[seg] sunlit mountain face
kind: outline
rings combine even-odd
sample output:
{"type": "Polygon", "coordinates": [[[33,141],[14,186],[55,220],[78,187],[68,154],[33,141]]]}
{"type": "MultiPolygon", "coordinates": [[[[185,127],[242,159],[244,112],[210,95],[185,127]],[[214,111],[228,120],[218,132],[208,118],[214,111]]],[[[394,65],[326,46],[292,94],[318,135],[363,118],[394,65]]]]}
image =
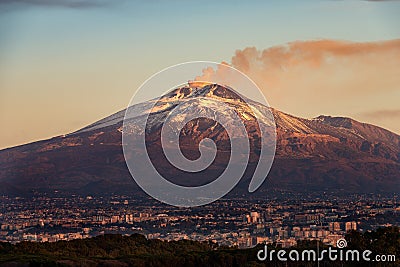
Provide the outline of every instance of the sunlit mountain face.
{"type": "MultiPolygon", "coordinates": [[[[215,84],[191,83],[174,90],[156,100],[152,100],[130,107],[130,127],[124,129],[123,122],[126,110],[121,111],[94,123],[76,132],[0,151],[0,193],[14,195],[27,195],[35,191],[77,193],[87,194],[122,193],[142,194],[141,189],[136,185],[127,168],[122,150],[122,131],[129,131],[134,139],[140,121],[148,117],[146,128],[146,143],[147,151],[135,151],[135,153],[148,153],[157,170],[170,180],[176,183],[188,186],[196,186],[210,182],[223,172],[230,157],[230,138],[222,125],[208,118],[200,118],[189,122],[180,131],[180,149],[187,158],[192,160],[199,157],[199,143],[205,138],[213,139],[217,147],[217,155],[211,166],[205,170],[189,176],[186,172],[174,168],[165,157],[160,141],[161,130],[166,119],[173,109],[179,108],[176,116],[170,119],[170,126],[178,125],[189,114],[194,110],[209,109],[224,113],[227,106],[233,108],[246,128],[250,148],[250,159],[243,178],[231,194],[247,194],[247,188],[259,156],[259,148],[263,141],[267,146],[275,132],[264,131],[266,136],[261,136],[260,126],[268,128],[276,124],[276,153],[275,159],[267,179],[254,195],[268,194],[269,190],[276,189],[305,192],[313,191],[328,191],[342,193],[374,192],[387,193],[400,191],[400,136],[379,127],[342,117],[321,116],[311,119],[305,119],[290,115],[248,99],[223,86],[215,84]],[[273,117],[257,117],[255,113],[266,114],[273,114],[273,117]]],[[[231,119],[232,126],[239,122],[231,119]]]]}

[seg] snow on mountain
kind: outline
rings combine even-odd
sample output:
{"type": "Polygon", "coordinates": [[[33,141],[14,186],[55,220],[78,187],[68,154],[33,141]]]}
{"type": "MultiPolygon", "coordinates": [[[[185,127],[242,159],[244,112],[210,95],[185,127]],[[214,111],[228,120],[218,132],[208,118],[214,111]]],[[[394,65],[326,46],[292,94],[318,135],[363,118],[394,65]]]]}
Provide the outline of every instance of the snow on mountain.
{"type": "MultiPolygon", "coordinates": [[[[194,111],[207,114],[218,111],[224,114],[227,108],[232,107],[246,126],[250,142],[253,149],[249,165],[249,173],[257,160],[257,150],[261,136],[257,125],[268,128],[276,123],[276,155],[269,177],[267,186],[260,188],[261,192],[265,192],[271,187],[289,190],[342,190],[346,192],[400,192],[400,136],[382,128],[343,117],[320,116],[313,119],[305,119],[290,115],[248,99],[223,86],[212,84],[190,84],[171,91],[159,99],[155,99],[129,107],[129,127],[122,129],[125,109],[70,134],[11,148],[0,150],[0,183],[7,184],[7,188],[13,188],[13,192],[30,192],[34,190],[67,190],[77,192],[90,189],[92,185],[103,184],[93,191],[106,189],[116,192],[132,187],[133,182],[127,169],[122,151],[121,130],[134,133],[140,130],[136,125],[148,118],[147,125],[149,132],[149,153],[156,165],[173,177],[184,183],[189,184],[211,179],[212,175],[220,173],[229,156],[229,140],[224,130],[211,120],[199,120],[188,124],[181,132],[186,155],[190,158],[197,158],[199,142],[204,138],[209,137],[216,141],[223,152],[211,167],[211,173],[200,173],[194,178],[188,179],[187,173],[171,171],[163,156],[159,135],[166,118],[175,108],[180,111],[170,118],[171,126],[177,125],[194,111]],[[260,119],[258,124],[256,118],[260,119]]],[[[227,122],[233,126],[240,122],[228,117],[227,122]]],[[[245,178],[252,176],[247,173],[245,178]]]]}

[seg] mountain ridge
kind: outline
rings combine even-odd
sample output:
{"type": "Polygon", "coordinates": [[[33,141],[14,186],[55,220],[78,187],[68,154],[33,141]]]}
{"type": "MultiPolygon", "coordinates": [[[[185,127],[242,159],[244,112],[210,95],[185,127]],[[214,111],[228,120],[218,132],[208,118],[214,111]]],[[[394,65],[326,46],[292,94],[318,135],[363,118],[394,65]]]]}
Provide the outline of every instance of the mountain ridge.
{"type": "MultiPolygon", "coordinates": [[[[322,115],[312,119],[300,118],[262,105],[253,101],[250,106],[261,112],[271,109],[276,126],[276,157],[267,180],[259,191],[267,192],[269,188],[280,188],[294,190],[300,185],[307,190],[347,190],[351,192],[399,192],[400,164],[400,136],[383,128],[344,117],[335,117],[322,115]]],[[[107,189],[106,183],[111,184],[109,191],[116,192],[124,189],[132,191],[140,190],[134,182],[127,169],[122,151],[122,134],[125,109],[69,134],[6,149],[0,150],[0,182],[15,193],[39,190],[62,190],[74,192],[90,193],[90,187],[99,187],[100,192],[107,189]]],[[[133,120],[143,119],[147,113],[154,130],[150,137],[150,155],[161,168],[166,168],[168,164],[162,156],[162,149],[158,140],[162,120],[177,104],[186,103],[188,94],[196,100],[187,104],[187,108],[197,108],[201,101],[195,90],[188,85],[174,90],[164,96],[153,106],[155,99],[132,107],[137,109],[137,115],[133,120]]],[[[253,130],[248,134],[252,145],[256,150],[259,145],[259,130],[255,125],[255,117],[237,96],[218,85],[210,85],[200,88],[203,95],[216,99],[234,107],[245,122],[247,128],[253,130]]],[[[182,130],[182,153],[189,158],[196,158],[198,154],[198,144],[201,139],[206,137],[204,129],[217,126],[210,121],[203,120],[194,122],[182,130]]],[[[212,179],[204,176],[218,176],[227,160],[229,143],[223,129],[217,128],[213,136],[219,147],[219,156],[207,175],[200,173],[194,178],[208,182],[212,179]]],[[[184,172],[167,171],[166,175],[177,179],[177,183],[194,186],[193,179],[189,179],[184,172]]],[[[247,183],[258,158],[256,152],[250,155],[249,167],[239,185],[247,183]]]]}

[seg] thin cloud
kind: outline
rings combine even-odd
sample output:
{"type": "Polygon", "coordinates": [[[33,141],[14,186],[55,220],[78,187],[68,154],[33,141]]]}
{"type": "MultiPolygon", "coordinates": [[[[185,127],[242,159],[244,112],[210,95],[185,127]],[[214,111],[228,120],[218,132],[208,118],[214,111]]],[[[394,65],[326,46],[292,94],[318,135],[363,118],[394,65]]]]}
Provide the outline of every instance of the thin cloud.
{"type": "Polygon", "coordinates": [[[355,117],[362,121],[366,121],[373,124],[378,125],[382,127],[392,131],[398,134],[400,134],[400,109],[393,108],[395,109],[377,109],[379,110],[366,111],[359,114],[356,114],[355,117]]]}
{"type": "Polygon", "coordinates": [[[113,3],[120,2],[118,1],[92,0],[0,0],[0,6],[15,7],[43,6],[44,7],[60,7],[76,9],[94,8],[99,7],[107,6],[113,3]]]}
{"type": "Polygon", "coordinates": [[[400,109],[394,109],[392,110],[378,110],[370,112],[366,112],[361,114],[360,115],[366,118],[377,119],[384,119],[395,118],[399,118],[400,120],[400,109]]]}

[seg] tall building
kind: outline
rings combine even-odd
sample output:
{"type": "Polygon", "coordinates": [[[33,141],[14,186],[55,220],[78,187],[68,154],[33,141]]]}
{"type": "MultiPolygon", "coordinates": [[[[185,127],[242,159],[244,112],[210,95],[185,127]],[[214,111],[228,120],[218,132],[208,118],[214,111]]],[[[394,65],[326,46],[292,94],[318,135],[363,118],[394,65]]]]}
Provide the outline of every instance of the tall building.
{"type": "Polygon", "coordinates": [[[133,215],[134,214],[126,214],[125,217],[125,222],[128,223],[133,223],[134,220],[133,215]]]}
{"type": "Polygon", "coordinates": [[[357,223],[353,221],[354,222],[346,222],[345,225],[345,230],[346,232],[352,230],[357,230],[357,223]]]}
{"type": "Polygon", "coordinates": [[[251,223],[255,223],[259,222],[260,216],[261,215],[257,212],[252,212],[250,213],[251,223]]]}

